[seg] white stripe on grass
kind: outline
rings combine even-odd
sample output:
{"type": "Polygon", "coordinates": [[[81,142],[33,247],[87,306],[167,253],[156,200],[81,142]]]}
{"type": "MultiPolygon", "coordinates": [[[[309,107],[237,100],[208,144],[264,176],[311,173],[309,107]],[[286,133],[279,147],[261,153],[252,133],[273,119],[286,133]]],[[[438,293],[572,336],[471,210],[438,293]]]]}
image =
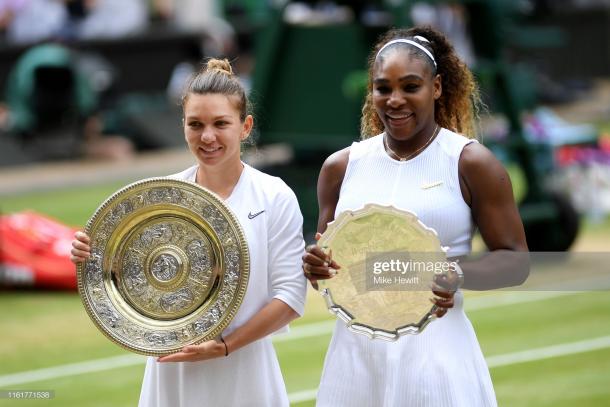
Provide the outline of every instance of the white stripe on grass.
{"type": "Polygon", "coordinates": [[[307,390],[290,393],[288,396],[290,404],[300,403],[303,402],[315,400],[317,395],[317,389],[311,389],[307,390]]]}
{"type": "Polygon", "coordinates": [[[28,371],[8,375],[0,376],[0,388],[5,388],[9,386],[58,378],[88,373],[103,371],[140,364],[146,360],[144,356],[131,354],[87,361],[78,363],[59,365],[54,367],[28,371]]]}
{"type": "Polygon", "coordinates": [[[510,365],[546,359],[563,356],[576,354],[603,349],[610,347],[610,336],[605,336],[592,339],[537,348],[505,354],[492,356],[486,358],[487,363],[490,368],[500,367],[510,365]]]}
{"type": "Polygon", "coordinates": [[[476,297],[468,297],[465,301],[465,307],[466,311],[474,311],[487,309],[496,307],[540,301],[555,298],[577,294],[582,294],[582,292],[570,291],[506,291],[493,294],[488,294],[476,297]]]}
{"type": "MultiPolygon", "coordinates": [[[[63,365],[0,376],[0,387],[3,387],[76,375],[96,372],[137,365],[144,363],[145,357],[137,355],[124,355],[63,365]]],[[[510,292],[497,295],[492,295],[470,298],[465,302],[467,310],[480,310],[509,305],[538,301],[578,293],[572,292],[510,292]]],[[[278,335],[273,338],[275,343],[297,340],[330,334],[335,324],[335,320],[330,320],[302,325],[293,327],[289,333],[278,335]]]]}

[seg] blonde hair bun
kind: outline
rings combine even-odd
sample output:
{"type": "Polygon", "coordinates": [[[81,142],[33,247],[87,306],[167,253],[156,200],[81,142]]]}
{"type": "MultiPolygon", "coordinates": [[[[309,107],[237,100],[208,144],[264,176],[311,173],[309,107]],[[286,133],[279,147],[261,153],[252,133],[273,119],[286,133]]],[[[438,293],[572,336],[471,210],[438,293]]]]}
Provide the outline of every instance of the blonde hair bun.
{"type": "Polygon", "coordinates": [[[227,74],[228,75],[233,75],[233,70],[230,63],[227,58],[223,59],[218,59],[212,58],[207,62],[206,66],[206,70],[216,70],[227,74]]]}

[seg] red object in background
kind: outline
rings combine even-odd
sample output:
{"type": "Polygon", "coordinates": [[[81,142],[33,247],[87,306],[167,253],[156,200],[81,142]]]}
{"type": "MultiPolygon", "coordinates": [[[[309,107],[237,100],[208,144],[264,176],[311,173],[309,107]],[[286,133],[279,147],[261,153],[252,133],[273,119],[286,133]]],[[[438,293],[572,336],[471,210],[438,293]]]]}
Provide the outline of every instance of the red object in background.
{"type": "Polygon", "coordinates": [[[77,229],[65,225],[49,217],[30,211],[26,211],[12,214],[0,216],[0,286],[77,290],[76,267],[70,262],[70,249],[74,234],[77,229]]]}
{"type": "Polygon", "coordinates": [[[600,137],[598,142],[600,149],[608,153],[610,153],[610,133],[603,133],[600,137]]]}

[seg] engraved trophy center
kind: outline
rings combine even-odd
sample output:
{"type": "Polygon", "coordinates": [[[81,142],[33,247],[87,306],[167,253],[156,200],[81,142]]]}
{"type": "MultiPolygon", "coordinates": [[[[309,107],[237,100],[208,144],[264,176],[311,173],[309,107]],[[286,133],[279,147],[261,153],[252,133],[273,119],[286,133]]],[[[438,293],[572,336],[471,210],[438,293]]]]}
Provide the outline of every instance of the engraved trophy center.
{"type": "Polygon", "coordinates": [[[168,320],[184,317],[203,305],[208,299],[216,279],[220,276],[218,272],[220,266],[209,239],[193,223],[168,215],[158,217],[148,222],[142,222],[120,248],[123,272],[121,290],[132,308],[142,315],[158,320],[168,320]]]}
{"type": "Polygon", "coordinates": [[[152,271],[153,276],[157,278],[160,282],[166,282],[177,276],[178,270],[181,265],[179,259],[170,254],[162,254],[156,258],[153,262],[152,271]]]}
{"type": "Polygon", "coordinates": [[[157,279],[161,283],[166,283],[171,281],[176,278],[183,268],[183,264],[180,257],[168,250],[166,250],[154,258],[152,262],[151,271],[152,276],[157,279]]]}

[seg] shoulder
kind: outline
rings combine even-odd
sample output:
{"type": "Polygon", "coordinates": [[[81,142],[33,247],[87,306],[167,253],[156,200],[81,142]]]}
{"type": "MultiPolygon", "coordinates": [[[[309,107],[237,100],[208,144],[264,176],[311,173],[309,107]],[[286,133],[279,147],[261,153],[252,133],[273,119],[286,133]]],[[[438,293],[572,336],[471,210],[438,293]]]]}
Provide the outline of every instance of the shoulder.
{"type": "Polygon", "coordinates": [[[350,152],[353,147],[347,147],[330,155],[324,162],[321,169],[321,175],[324,171],[324,173],[330,176],[336,176],[342,179],[345,173],[349,160],[350,152]]]}
{"type": "Polygon", "coordinates": [[[461,153],[459,161],[460,172],[464,172],[466,174],[475,173],[484,169],[492,169],[498,167],[504,169],[500,162],[487,147],[477,142],[472,142],[466,145],[465,145],[461,153]]]}
{"type": "Polygon", "coordinates": [[[297,197],[294,192],[281,178],[267,174],[257,169],[248,166],[247,168],[252,194],[250,198],[256,200],[264,206],[266,213],[265,219],[267,219],[266,223],[269,230],[278,230],[275,228],[283,228],[290,224],[301,229],[303,219],[297,197]]]}
{"type": "Polygon", "coordinates": [[[437,140],[444,152],[452,156],[457,154],[461,154],[463,149],[467,146],[475,144],[479,144],[476,139],[470,138],[445,128],[442,128],[438,135],[437,140]]]}
{"type": "Polygon", "coordinates": [[[360,158],[373,150],[375,145],[380,142],[381,134],[359,141],[354,142],[349,146],[330,155],[325,161],[322,167],[322,171],[328,171],[332,173],[338,173],[342,178],[345,173],[347,167],[350,160],[355,161],[359,160],[360,158]]]}
{"type": "Polygon", "coordinates": [[[497,197],[505,196],[509,191],[512,195],[512,189],[509,176],[505,168],[489,149],[478,143],[472,143],[465,146],[460,156],[458,166],[460,179],[465,185],[468,190],[469,200],[484,196],[493,201],[497,197]]]}
{"type": "Polygon", "coordinates": [[[197,164],[194,165],[180,172],[169,175],[166,177],[168,178],[180,180],[193,180],[194,182],[196,172],[198,168],[197,164]]]}
{"type": "Polygon", "coordinates": [[[268,201],[287,200],[296,200],[296,196],[292,189],[279,177],[267,174],[253,167],[246,165],[245,170],[249,172],[250,181],[256,189],[262,193],[268,201]]]}

